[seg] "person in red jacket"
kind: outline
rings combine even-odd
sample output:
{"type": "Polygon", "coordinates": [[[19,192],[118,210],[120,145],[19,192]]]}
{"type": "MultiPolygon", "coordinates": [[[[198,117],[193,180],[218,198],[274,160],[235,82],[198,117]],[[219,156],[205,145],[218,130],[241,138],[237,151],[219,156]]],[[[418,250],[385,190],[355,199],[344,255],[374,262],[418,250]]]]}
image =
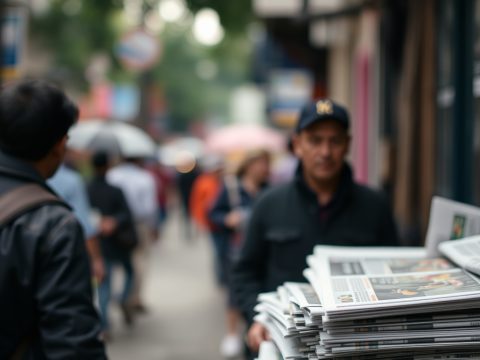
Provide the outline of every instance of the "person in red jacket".
{"type": "Polygon", "coordinates": [[[195,180],[190,198],[189,209],[193,220],[198,227],[203,231],[208,233],[212,241],[214,252],[214,260],[215,276],[218,284],[221,288],[225,286],[225,275],[222,245],[222,241],[218,235],[218,228],[209,220],[209,213],[219,194],[223,186],[224,166],[223,158],[216,156],[209,156],[202,162],[203,173],[195,180]]]}
{"type": "Polygon", "coordinates": [[[208,214],[222,187],[223,173],[224,164],[222,158],[215,156],[210,156],[202,163],[203,172],[194,182],[189,204],[190,211],[192,218],[195,223],[201,230],[209,232],[212,230],[212,224],[208,218],[208,214]]]}

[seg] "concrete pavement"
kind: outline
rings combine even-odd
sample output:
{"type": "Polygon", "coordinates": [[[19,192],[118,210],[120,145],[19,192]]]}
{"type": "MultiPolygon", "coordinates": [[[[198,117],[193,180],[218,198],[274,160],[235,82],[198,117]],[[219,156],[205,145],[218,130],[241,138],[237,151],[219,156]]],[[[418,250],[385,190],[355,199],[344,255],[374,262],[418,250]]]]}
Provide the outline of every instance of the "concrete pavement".
{"type": "MultiPolygon", "coordinates": [[[[111,306],[112,330],[113,339],[108,345],[108,353],[111,360],[220,360],[219,345],[224,333],[224,302],[223,295],[214,284],[211,243],[207,237],[201,236],[191,239],[186,239],[184,230],[179,221],[179,217],[176,212],[167,223],[161,240],[153,246],[150,254],[151,258],[145,292],[149,313],[138,317],[134,327],[129,329],[124,326],[117,306],[111,306]]],[[[114,283],[117,289],[121,274],[115,274],[114,283]]]]}

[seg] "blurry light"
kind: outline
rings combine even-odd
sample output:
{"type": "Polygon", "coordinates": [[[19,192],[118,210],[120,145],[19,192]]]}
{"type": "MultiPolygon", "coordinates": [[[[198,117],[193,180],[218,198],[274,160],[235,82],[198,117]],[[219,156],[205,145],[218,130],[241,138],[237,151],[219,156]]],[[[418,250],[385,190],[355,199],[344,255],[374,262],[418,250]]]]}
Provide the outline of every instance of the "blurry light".
{"type": "Polygon", "coordinates": [[[221,42],[224,36],[224,32],[223,28],[220,23],[219,17],[216,11],[212,9],[205,8],[199,11],[195,16],[193,27],[193,33],[197,41],[203,45],[212,46],[216,45],[221,42]]]}
{"type": "Polygon", "coordinates": [[[178,154],[176,158],[176,164],[175,166],[177,171],[184,174],[189,173],[195,168],[196,164],[196,160],[194,154],[188,151],[183,151],[179,153],[178,154]]]}
{"type": "Polygon", "coordinates": [[[162,0],[159,5],[159,13],[162,19],[167,22],[176,22],[182,19],[182,18],[186,13],[186,6],[182,0],[162,0]]]}
{"type": "Polygon", "coordinates": [[[156,34],[160,34],[165,28],[165,23],[160,17],[159,13],[156,11],[150,11],[146,14],[145,19],[145,25],[149,31],[156,34]]]}
{"type": "Polygon", "coordinates": [[[48,11],[50,7],[50,1],[48,0],[31,0],[30,5],[33,14],[36,15],[42,15],[48,12],[48,11]]]}
{"type": "Polygon", "coordinates": [[[204,80],[211,80],[217,76],[218,72],[218,67],[216,63],[210,60],[202,60],[197,64],[196,68],[196,72],[199,78],[203,79],[204,80]]]}
{"type": "Polygon", "coordinates": [[[66,16],[74,16],[80,13],[82,6],[81,0],[68,0],[63,4],[62,9],[66,16]]]}

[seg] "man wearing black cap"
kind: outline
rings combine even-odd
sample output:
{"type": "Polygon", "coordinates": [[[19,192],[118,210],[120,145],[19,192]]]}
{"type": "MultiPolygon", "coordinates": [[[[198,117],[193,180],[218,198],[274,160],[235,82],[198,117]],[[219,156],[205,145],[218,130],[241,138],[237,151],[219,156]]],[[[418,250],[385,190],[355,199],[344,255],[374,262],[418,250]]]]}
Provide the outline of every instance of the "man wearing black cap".
{"type": "Polygon", "coordinates": [[[268,337],[267,331],[261,324],[253,322],[254,310],[259,292],[273,291],[286,281],[305,281],[301,272],[307,267],[306,258],[317,244],[360,246],[392,246],[398,243],[397,233],[392,214],[385,199],[378,193],[353,181],[352,170],[345,160],[350,147],[349,116],[345,109],[327,98],[306,105],[301,112],[293,141],[294,151],[300,162],[295,179],[291,182],[267,192],[257,203],[252,213],[244,247],[232,274],[233,290],[237,301],[251,326],[248,333],[248,344],[253,351],[257,351],[261,341],[268,337]]]}

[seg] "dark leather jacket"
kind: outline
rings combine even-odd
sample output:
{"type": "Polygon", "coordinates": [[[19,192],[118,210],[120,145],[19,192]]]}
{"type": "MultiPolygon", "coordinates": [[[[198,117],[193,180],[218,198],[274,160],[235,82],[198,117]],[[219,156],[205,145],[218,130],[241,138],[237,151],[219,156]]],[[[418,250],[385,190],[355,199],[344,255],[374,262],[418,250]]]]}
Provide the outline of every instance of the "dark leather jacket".
{"type": "MultiPolygon", "coordinates": [[[[70,210],[59,204],[48,204],[26,212],[0,228],[0,359],[9,359],[21,344],[27,344],[24,358],[29,360],[46,359],[106,359],[104,345],[97,339],[100,328],[99,318],[93,306],[90,270],[82,229],[70,210]]],[[[0,152],[0,195],[26,183],[38,183],[53,192],[35,170],[28,164],[0,152]]]]}

